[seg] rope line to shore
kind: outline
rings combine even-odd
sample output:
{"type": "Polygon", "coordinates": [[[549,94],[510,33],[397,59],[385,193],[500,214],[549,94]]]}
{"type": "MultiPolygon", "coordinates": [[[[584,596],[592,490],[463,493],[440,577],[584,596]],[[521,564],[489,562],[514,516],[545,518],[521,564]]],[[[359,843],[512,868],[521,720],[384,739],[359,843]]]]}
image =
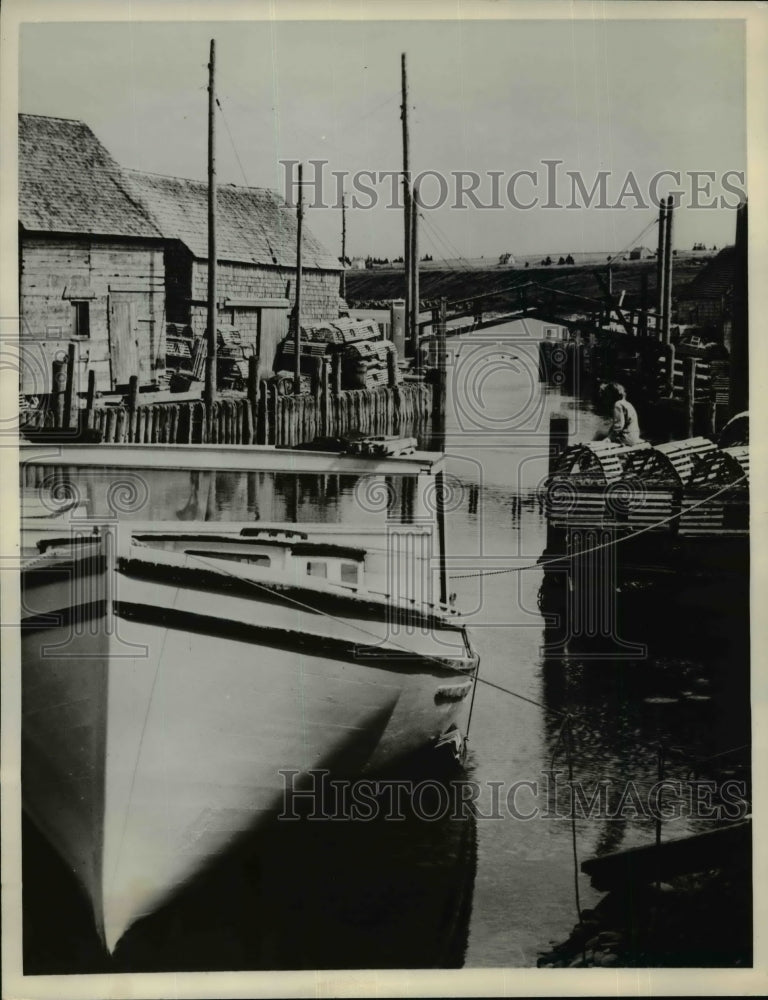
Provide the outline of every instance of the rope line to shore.
{"type": "MultiPolygon", "coordinates": [[[[748,474],[743,474],[737,479],[719,489],[703,499],[692,504],[684,510],[678,511],[658,521],[618,538],[579,551],[579,555],[585,555],[604,550],[642,535],[665,525],[696,509],[705,505],[739,484],[748,479],[748,474]]],[[[544,568],[548,566],[562,563],[563,556],[518,567],[506,567],[502,569],[486,570],[463,574],[451,574],[451,580],[458,579],[465,579],[506,574],[544,568]]],[[[613,527],[612,524],[604,527],[613,527]]]]}

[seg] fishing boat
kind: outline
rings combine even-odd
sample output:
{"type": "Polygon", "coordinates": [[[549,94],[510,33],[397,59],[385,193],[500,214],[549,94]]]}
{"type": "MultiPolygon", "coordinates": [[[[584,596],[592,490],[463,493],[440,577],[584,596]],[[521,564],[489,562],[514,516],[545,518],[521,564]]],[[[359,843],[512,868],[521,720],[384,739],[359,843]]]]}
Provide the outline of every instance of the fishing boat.
{"type": "Polygon", "coordinates": [[[318,768],[338,776],[375,775],[430,743],[458,743],[468,718],[478,662],[461,619],[450,605],[397,582],[429,579],[399,552],[396,575],[386,571],[392,562],[372,533],[344,543],[331,526],[255,525],[186,522],[183,526],[136,522],[100,525],[84,521],[82,529],[63,531],[64,515],[59,519],[32,517],[23,521],[24,564],[22,570],[22,790],[25,811],[80,880],[92,904],[96,925],[110,952],[131,924],[151,913],[285,806],[285,789],[300,790],[318,768]]]}

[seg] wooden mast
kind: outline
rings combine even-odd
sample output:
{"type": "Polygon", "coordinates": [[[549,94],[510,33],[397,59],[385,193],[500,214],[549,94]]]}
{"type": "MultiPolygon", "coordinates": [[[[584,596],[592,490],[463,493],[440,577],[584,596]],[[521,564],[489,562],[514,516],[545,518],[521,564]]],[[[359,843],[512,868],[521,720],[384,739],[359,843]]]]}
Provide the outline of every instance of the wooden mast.
{"type": "Polygon", "coordinates": [[[419,282],[418,218],[418,185],[414,183],[411,204],[411,218],[410,222],[411,228],[411,294],[410,298],[412,351],[415,358],[418,354],[420,333],[419,328],[419,318],[420,314],[419,303],[420,299],[419,282]]]}
{"type": "Polygon", "coordinates": [[[303,164],[299,163],[298,168],[297,230],[296,265],[296,284],[294,340],[295,358],[294,381],[294,393],[299,394],[301,383],[300,353],[301,347],[301,296],[302,274],[302,230],[303,208],[303,164]]]}
{"type": "Polygon", "coordinates": [[[411,300],[411,232],[410,178],[409,159],[409,141],[408,126],[406,53],[401,53],[401,88],[402,100],[401,109],[403,152],[403,186],[404,208],[404,256],[403,254],[405,285],[404,295],[405,301],[405,346],[412,345],[411,316],[410,304],[411,300]]]}
{"type": "Polygon", "coordinates": [[[207,307],[207,352],[205,368],[205,402],[210,405],[215,402],[217,393],[217,292],[216,283],[217,261],[216,234],[216,175],[215,152],[215,39],[210,42],[208,101],[208,284],[207,307]]]}
{"type": "Polygon", "coordinates": [[[346,217],[345,194],[342,192],[342,201],[341,205],[342,215],[342,233],[341,244],[342,268],[340,293],[342,298],[346,300],[346,217]]]}
{"type": "Polygon", "coordinates": [[[666,217],[666,200],[662,198],[659,209],[656,278],[657,299],[656,304],[656,339],[662,340],[662,331],[665,300],[664,282],[666,273],[664,264],[666,217]]]}
{"type": "Polygon", "coordinates": [[[673,229],[673,216],[674,200],[671,194],[667,200],[664,264],[665,276],[663,285],[665,300],[663,314],[663,339],[665,344],[670,344],[671,340],[672,287],[672,263],[673,253],[672,249],[673,229]]]}

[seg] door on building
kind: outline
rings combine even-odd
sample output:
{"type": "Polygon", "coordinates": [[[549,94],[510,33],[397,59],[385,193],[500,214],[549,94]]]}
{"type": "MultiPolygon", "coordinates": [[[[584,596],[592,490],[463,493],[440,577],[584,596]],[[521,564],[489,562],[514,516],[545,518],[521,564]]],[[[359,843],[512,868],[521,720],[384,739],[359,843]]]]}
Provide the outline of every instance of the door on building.
{"type": "Polygon", "coordinates": [[[152,369],[150,353],[151,349],[149,332],[145,324],[138,322],[137,311],[137,302],[131,293],[111,292],[109,296],[109,338],[113,387],[127,385],[131,375],[138,375],[140,385],[149,383],[152,369]]]}
{"type": "Polygon", "coordinates": [[[259,310],[259,328],[257,353],[259,374],[265,373],[273,370],[274,363],[278,345],[288,333],[289,322],[288,313],[285,305],[278,307],[270,307],[262,306],[259,310]]]}

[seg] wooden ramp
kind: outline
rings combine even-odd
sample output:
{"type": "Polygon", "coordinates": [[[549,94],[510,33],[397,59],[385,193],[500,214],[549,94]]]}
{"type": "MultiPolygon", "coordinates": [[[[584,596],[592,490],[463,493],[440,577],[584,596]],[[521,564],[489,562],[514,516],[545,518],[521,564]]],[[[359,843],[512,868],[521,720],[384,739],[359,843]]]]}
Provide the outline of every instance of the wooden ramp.
{"type": "Polygon", "coordinates": [[[751,856],[752,834],[751,819],[698,835],[663,842],[659,847],[654,844],[586,860],[581,865],[581,871],[590,876],[592,887],[599,891],[625,890],[633,886],[667,880],[675,876],[748,863],[751,856]]]}

